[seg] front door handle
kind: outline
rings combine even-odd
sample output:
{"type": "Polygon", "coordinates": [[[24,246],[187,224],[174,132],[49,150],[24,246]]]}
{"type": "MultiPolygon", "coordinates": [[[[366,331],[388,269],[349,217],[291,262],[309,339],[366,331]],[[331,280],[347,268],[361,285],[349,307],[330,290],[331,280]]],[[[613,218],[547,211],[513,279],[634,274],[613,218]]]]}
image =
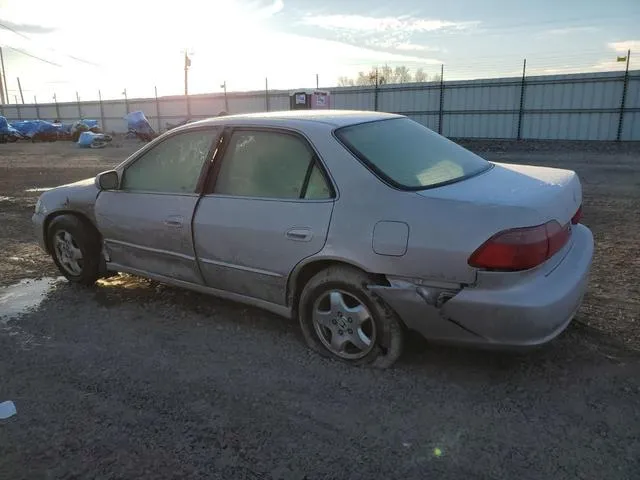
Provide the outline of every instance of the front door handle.
{"type": "Polygon", "coordinates": [[[183,224],[183,217],[181,216],[171,216],[164,220],[164,224],[169,227],[176,228],[182,228],[183,224]]]}
{"type": "Polygon", "coordinates": [[[291,240],[307,242],[311,240],[313,235],[311,230],[307,228],[292,228],[286,232],[286,237],[291,240]]]}

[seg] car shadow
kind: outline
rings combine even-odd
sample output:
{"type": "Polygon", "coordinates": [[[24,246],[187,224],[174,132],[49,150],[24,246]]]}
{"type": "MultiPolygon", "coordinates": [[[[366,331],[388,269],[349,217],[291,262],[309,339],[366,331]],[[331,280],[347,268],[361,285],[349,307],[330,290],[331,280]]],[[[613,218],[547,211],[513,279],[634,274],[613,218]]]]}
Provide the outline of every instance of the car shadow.
{"type": "MultiPolygon", "coordinates": [[[[95,315],[104,315],[104,310],[117,309],[129,305],[143,311],[162,311],[162,305],[169,305],[181,313],[180,317],[163,320],[163,328],[174,324],[179,325],[181,330],[206,324],[234,328],[246,328],[275,334],[292,335],[304,346],[304,342],[296,320],[281,317],[262,310],[211,296],[128,275],[119,275],[99,281],[94,287],[84,287],[59,281],[37,309],[45,311],[49,308],[60,308],[55,305],[72,303],[79,296],[89,296],[96,304],[95,315]]],[[[426,341],[415,332],[408,332],[404,353],[394,368],[416,372],[445,372],[449,375],[459,372],[465,374],[471,371],[481,371],[486,374],[513,375],[531,370],[532,366],[542,375],[553,375],[553,370],[577,363],[597,364],[603,360],[618,362],[626,358],[640,358],[638,352],[627,349],[619,342],[583,324],[578,317],[563,334],[545,346],[525,351],[500,351],[439,344],[426,341]]],[[[158,321],[157,316],[149,315],[135,317],[153,327],[153,323],[158,321]]]]}

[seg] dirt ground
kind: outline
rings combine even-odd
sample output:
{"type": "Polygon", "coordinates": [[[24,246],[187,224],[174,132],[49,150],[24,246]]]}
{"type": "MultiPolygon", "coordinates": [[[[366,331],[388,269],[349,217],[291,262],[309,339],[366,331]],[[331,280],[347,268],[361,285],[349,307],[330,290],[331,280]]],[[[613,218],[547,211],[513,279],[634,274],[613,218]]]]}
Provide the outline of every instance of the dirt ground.
{"type": "MultiPolygon", "coordinates": [[[[541,351],[516,356],[432,346],[414,338],[397,368],[383,372],[349,368],[308,353],[295,324],[261,311],[128,276],[114,277],[89,290],[58,281],[37,309],[0,325],[0,400],[15,400],[19,414],[0,425],[0,478],[475,478],[581,478],[636,479],[640,470],[640,347],[640,145],[600,143],[500,142],[472,141],[460,142],[490,160],[561,167],[578,171],[584,187],[584,222],[595,234],[596,250],[589,291],[577,316],[565,334],[541,351]]],[[[36,247],[30,219],[40,189],[90,177],[117,164],[142,145],[133,141],[116,140],[113,146],[99,150],[82,150],[69,143],[0,145],[0,288],[27,279],[58,276],[52,261],[36,247]]]]}

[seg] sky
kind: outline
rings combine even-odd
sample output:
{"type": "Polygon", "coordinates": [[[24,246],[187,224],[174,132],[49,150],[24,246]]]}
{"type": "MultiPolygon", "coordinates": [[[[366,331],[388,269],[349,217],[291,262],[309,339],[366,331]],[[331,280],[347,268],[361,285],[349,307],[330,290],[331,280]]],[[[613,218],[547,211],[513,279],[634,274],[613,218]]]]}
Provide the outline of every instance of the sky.
{"type": "Polygon", "coordinates": [[[375,65],[406,66],[413,71],[421,67],[431,77],[444,65],[445,79],[462,79],[521,75],[523,59],[527,59],[528,75],[624,70],[625,64],[615,60],[631,48],[631,68],[640,68],[640,0],[446,0],[321,0],[182,0],[174,2],[139,0],[73,3],[73,7],[49,0],[0,0],[0,36],[11,104],[20,99],[16,77],[20,77],[26,104],[36,96],[39,103],[75,100],[77,92],[81,100],[97,100],[99,90],[103,98],[122,98],[125,88],[129,98],[154,96],[154,86],[160,96],[184,93],[184,51],[188,52],[192,62],[189,74],[189,93],[220,92],[225,81],[229,91],[264,90],[267,77],[269,89],[289,89],[315,87],[317,74],[321,88],[335,86],[340,76],[354,77],[375,65]]]}

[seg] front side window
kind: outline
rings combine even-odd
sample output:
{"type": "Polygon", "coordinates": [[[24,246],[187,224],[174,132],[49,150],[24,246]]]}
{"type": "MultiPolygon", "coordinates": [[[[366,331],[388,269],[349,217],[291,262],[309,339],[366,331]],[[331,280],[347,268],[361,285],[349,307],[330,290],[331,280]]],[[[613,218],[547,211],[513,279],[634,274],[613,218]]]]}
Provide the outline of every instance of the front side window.
{"type": "Polygon", "coordinates": [[[168,193],[194,193],[204,163],[207,158],[213,141],[217,136],[217,131],[211,130],[197,130],[178,134],[163,141],[139,158],[125,170],[121,189],[132,191],[159,192],[168,193]]]}
{"type": "Polygon", "coordinates": [[[227,195],[287,199],[307,198],[312,199],[325,199],[331,197],[331,192],[321,171],[315,162],[314,151],[301,139],[294,135],[279,132],[238,130],[231,135],[215,185],[215,193],[227,195]]]}
{"type": "Polygon", "coordinates": [[[491,164],[480,157],[418,123],[407,118],[393,118],[348,126],[336,130],[336,136],[349,150],[386,181],[399,188],[413,190],[423,189],[464,179],[490,168],[491,164]]]}

